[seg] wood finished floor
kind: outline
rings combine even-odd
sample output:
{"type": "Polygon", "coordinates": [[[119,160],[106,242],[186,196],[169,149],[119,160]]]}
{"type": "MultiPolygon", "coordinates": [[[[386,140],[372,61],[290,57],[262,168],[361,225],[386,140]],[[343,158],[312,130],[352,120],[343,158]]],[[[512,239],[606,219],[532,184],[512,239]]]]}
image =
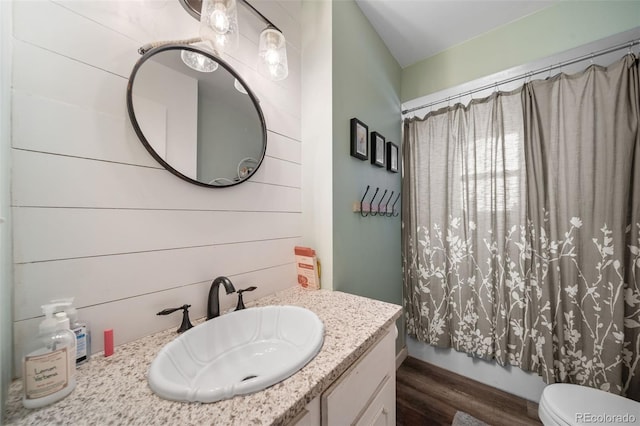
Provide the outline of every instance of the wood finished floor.
{"type": "Polygon", "coordinates": [[[456,412],[463,411],[493,426],[537,425],[541,425],[537,415],[537,404],[427,363],[409,356],[397,371],[397,426],[415,426],[450,425],[456,412]]]}

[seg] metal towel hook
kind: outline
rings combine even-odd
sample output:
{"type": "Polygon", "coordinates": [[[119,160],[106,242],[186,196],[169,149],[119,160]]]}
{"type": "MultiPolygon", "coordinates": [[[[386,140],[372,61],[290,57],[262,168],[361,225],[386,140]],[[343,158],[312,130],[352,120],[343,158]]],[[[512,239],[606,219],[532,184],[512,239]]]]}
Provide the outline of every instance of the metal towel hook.
{"type": "Polygon", "coordinates": [[[395,217],[399,215],[399,212],[396,213],[395,210],[395,206],[398,201],[400,197],[401,193],[398,193],[398,194],[392,206],[392,210],[390,215],[389,216],[389,217],[393,216],[395,217]]]}
{"type": "Polygon", "coordinates": [[[362,217],[366,217],[368,216],[368,212],[367,214],[364,214],[364,210],[363,205],[364,200],[371,186],[367,185],[365,192],[360,202],[360,213],[362,217]]]}
{"type": "Polygon", "coordinates": [[[376,211],[376,215],[379,214],[384,215],[380,213],[381,211],[381,205],[384,200],[385,197],[388,191],[389,190],[385,189],[383,194],[381,198],[376,211]]]}
{"type": "Polygon", "coordinates": [[[377,187],[375,192],[369,204],[370,204],[370,213],[368,213],[372,216],[376,216],[377,214],[377,212],[374,213],[372,208],[374,203],[374,201],[379,191],[379,187],[377,187]]]}
{"type": "Polygon", "coordinates": [[[390,201],[393,197],[395,191],[392,191],[390,197],[388,199],[386,204],[385,205],[385,211],[384,215],[387,216],[389,216],[389,211],[388,206],[390,201]]]}

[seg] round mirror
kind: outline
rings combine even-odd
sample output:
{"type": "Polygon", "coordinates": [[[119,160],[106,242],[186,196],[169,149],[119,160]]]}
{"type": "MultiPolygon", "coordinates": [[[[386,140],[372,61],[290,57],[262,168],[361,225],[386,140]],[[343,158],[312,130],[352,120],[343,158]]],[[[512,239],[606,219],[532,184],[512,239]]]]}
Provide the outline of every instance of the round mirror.
{"type": "Polygon", "coordinates": [[[201,186],[222,187],[239,184],[254,174],[262,162],[266,149],[266,127],[263,114],[256,97],[238,74],[226,63],[209,52],[191,45],[168,45],[153,49],[144,54],[136,64],[130,77],[127,92],[127,103],[130,120],[140,140],[153,157],[168,170],[180,178],[201,186]]]}

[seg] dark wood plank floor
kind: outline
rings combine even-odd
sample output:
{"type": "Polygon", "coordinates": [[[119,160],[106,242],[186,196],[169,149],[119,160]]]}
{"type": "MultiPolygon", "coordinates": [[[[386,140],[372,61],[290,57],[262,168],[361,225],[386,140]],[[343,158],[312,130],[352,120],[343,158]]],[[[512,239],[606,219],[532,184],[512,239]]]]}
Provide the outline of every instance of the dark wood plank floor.
{"type": "Polygon", "coordinates": [[[408,357],[397,371],[397,426],[450,425],[457,410],[463,411],[493,426],[536,425],[541,425],[537,415],[537,404],[513,395],[411,357],[408,357]]]}

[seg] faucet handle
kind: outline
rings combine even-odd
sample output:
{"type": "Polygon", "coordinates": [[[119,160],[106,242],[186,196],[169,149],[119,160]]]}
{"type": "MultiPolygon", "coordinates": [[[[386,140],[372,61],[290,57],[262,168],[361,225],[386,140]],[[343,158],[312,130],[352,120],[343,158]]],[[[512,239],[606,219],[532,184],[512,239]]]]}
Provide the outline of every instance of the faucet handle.
{"type": "Polygon", "coordinates": [[[237,290],[236,293],[238,293],[238,302],[235,310],[237,311],[238,310],[245,309],[245,306],[243,301],[243,297],[242,293],[244,292],[253,291],[257,289],[257,287],[256,286],[252,286],[247,288],[237,290]]]}
{"type": "Polygon", "coordinates": [[[188,313],[188,309],[192,306],[187,304],[176,308],[168,308],[161,311],[155,315],[167,315],[179,310],[183,310],[183,317],[182,322],[180,326],[177,330],[177,333],[181,333],[193,327],[190,321],[188,313]]]}

